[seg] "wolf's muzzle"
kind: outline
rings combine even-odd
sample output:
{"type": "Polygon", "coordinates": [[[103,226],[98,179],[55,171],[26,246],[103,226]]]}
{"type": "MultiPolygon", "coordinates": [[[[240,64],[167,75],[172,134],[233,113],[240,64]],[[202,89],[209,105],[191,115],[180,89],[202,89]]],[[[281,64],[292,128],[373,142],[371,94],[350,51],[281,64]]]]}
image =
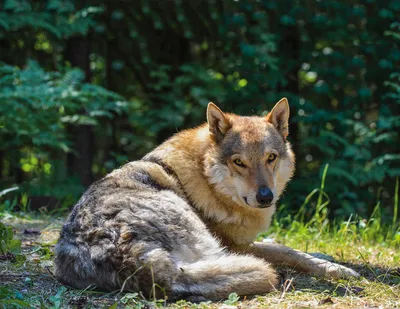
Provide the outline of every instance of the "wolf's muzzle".
{"type": "Polygon", "coordinates": [[[267,187],[263,186],[261,187],[260,187],[257,193],[256,198],[257,202],[259,203],[259,207],[261,208],[265,208],[270,207],[274,197],[272,191],[267,187]]]}

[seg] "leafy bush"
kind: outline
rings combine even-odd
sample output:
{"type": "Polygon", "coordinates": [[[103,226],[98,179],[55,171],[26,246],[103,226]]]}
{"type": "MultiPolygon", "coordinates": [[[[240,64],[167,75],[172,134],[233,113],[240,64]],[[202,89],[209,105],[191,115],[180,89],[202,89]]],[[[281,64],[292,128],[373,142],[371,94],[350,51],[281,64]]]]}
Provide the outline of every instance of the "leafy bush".
{"type": "Polygon", "coordinates": [[[0,254],[3,255],[10,253],[14,255],[18,255],[21,254],[21,241],[16,239],[14,239],[14,234],[13,230],[11,226],[7,226],[0,222],[0,254]]]}
{"type": "Polygon", "coordinates": [[[24,69],[0,63],[0,137],[1,141],[0,150],[7,154],[10,164],[10,168],[19,168],[35,177],[29,184],[21,186],[41,195],[54,195],[61,198],[72,194],[76,198],[83,189],[78,181],[67,178],[61,159],[65,154],[75,151],[71,148],[71,137],[68,133],[67,127],[83,125],[97,126],[106,119],[111,119],[125,111],[126,103],[122,97],[99,86],[84,83],[84,75],[80,70],[76,69],[67,70],[63,73],[57,72],[46,72],[34,61],[29,61],[24,69]],[[40,180],[41,186],[46,188],[38,188],[36,179],[40,180]]]}

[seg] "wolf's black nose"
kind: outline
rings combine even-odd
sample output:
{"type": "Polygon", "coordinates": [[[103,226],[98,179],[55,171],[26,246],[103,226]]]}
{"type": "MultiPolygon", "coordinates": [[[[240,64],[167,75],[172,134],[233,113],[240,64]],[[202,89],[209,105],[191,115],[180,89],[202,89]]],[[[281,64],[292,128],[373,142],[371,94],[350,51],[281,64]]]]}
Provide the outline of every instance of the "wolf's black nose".
{"type": "Polygon", "coordinates": [[[263,186],[259,188],[259,189],[256,196],[257,202],[260,203],[260,207],[265,208],[263,207],[268,207],[273,200],[274,197],[272,191],[268,188],[264,186],[263,186]]]}

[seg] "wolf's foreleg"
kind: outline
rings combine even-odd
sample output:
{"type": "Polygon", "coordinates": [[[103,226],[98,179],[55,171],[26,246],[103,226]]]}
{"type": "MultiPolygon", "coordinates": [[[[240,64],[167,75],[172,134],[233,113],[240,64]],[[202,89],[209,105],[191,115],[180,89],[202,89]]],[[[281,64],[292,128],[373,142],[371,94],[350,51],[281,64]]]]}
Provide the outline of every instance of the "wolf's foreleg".
{"type": "Polygon", "coordinates": [[[260,257],[273,264],[279,266],[286,266],[291,267],[298,271],[309,273],[320,276],[325,276],[333,278],[360,277],[360,275],[352,269],[346,267],[329,261],[314,257],[309,254],[275,243],[269,243],[255,242],[251,244],[236,246],[233,250],[241,252],[250,253],[258,257],[260,257]]]}

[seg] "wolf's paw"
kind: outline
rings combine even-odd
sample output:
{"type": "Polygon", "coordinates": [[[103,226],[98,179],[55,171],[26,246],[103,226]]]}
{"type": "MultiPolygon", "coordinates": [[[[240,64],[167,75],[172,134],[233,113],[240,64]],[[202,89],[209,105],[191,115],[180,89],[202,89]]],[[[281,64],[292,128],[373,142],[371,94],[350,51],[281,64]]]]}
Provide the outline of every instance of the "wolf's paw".
{"type": "Polygon", "coordinates": [[[347,278],[356,277],[354,278],[360,277],[360,274],[353,270],[340,264],[334,263],[334,258],[331,256],[326,254],[318,253],[311,253],[309,254],[320,261],[323,260],[324,262],[317,266],[322,267],[322,271],[317,271],[317,273],[321,273],[320,274],[330,278],[347,278]]]}
{"type": "Polygon", "coordinates": [[[353,270],[347,267],[334,263],[327,263],[327,265],[324,271],[325,276],[331,278],[356,278],[360,277],[360,274],[353,270]]]}

